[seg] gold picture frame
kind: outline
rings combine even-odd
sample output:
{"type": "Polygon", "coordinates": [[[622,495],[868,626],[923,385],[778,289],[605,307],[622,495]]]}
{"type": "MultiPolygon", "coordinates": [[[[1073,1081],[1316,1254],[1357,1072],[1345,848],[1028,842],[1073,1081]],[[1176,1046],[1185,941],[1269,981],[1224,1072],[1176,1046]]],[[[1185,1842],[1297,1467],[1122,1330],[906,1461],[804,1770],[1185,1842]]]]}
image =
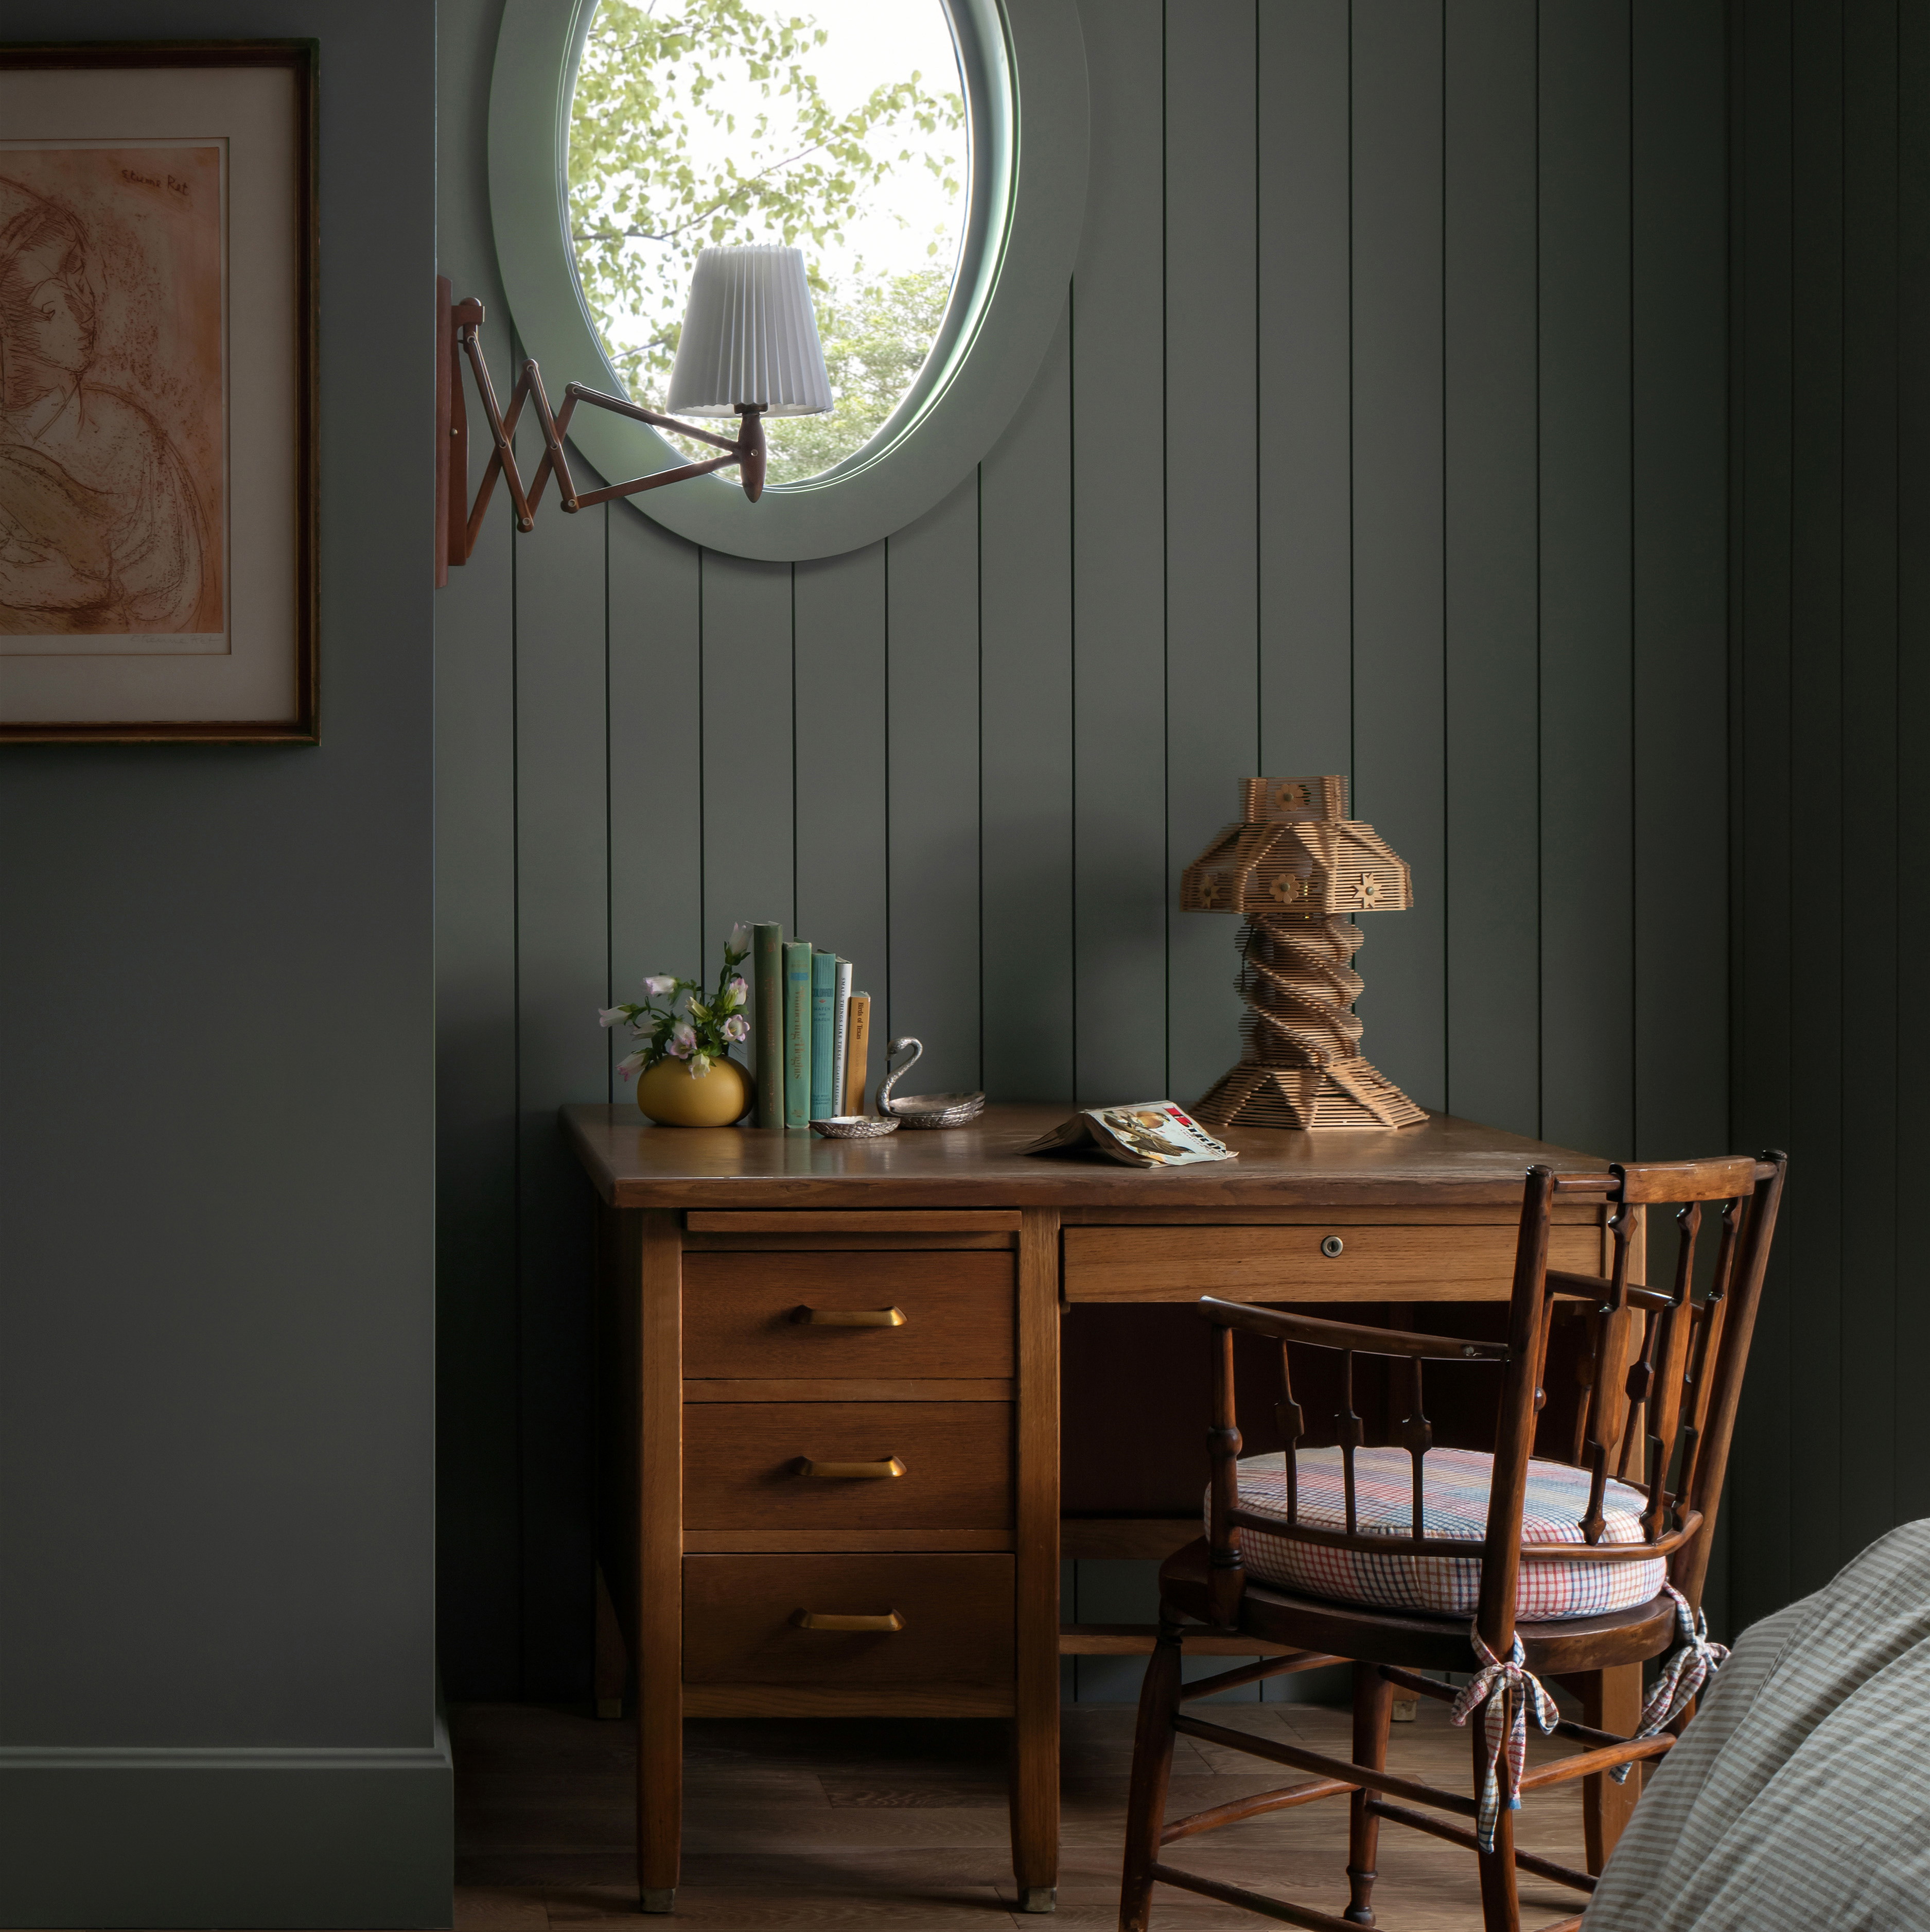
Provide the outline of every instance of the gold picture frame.
{"type": "Polygon", "coordinates": [[[0,742],[309,742],[317,737],[316,43],[252,41],[0,46],[0,742]]]}

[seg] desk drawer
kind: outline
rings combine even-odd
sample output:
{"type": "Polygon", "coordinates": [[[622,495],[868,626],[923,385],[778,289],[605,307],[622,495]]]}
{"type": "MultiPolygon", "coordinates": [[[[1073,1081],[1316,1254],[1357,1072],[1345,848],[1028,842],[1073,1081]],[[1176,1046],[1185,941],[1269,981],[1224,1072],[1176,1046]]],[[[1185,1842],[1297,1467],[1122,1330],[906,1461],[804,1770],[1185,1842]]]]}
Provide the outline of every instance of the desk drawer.
{"type": "Polygon", "coordinates": [[[686,1682],[809,1684],[831,1690],[891,1684],[1008,1684],[1014,1673],[1014,1558],[1005,1555],[922,1554],[877,1556],[702,1556],[684,1559],[683,1674],[686,1682]],[[853,1630],[800,1626],[802,1616],[895,1620],[901,1628],[853,1630]]]}
{"type": "Polygon", "coordinates": [[[684,1411],[684,1522],[692,1530],[769,1528],[823,1530],[832,1548],[838,1528],[1005,1529],[1011,1525],[1012,1408],[1008,1402],[862,1402],[691,1404],[684,1411]]]}
{"type": "Polygon", "coordinates": [[[832,1379],[1006,1378],[1014,1373],[1014,1262],[1009,1252],[813,1251],[809,1252],[695,1253],[684,1257],[685,1375],[690,1378],[832,1379]],[[804,1322],[800,1310],[824,1315],[874,1316],[895,1309],[903,1321],[883,1327],[804,1322]]]}
{"type": "MultiPolygon", "coordinates": [[[[1518,1229],[1515,1225],[1348,1225],[1338,1218],[1334,1223],[1284,1226],[1074,1227],[1064,1233],[1064,1284],[1068,1300],[1190,1300],[1205,1294],[1237,1300],[1506,1300],[1510,1293],[1518,1229]]],[[[1556,1226],[1551,1233],[1550,1264],[1593,1273],[1601,1268],[1601,1238],[1596,1226],[1556,1226]]]]}

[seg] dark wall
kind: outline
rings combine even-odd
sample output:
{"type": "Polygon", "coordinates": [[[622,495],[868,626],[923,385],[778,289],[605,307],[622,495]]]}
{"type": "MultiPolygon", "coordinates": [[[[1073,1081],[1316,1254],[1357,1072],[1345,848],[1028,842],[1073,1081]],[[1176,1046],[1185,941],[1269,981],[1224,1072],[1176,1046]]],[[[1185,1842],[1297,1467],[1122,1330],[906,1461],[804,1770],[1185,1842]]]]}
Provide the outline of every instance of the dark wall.
{"type": "Polygon", "coordinates": [[[1924,1365],[1930,1358],[1930,1282],[1909,1226],[1930,1144],[1922,1098],[1930,1076],[1923,878],[1930,807],[1922,781],[1930,694],[1930,20],[1919,5],[1755,0],[1734,13],[1732,280],[1734,772],[1731,838],[1737,1139],[1788,1147],[1793,1160],[1782,1251],[1757,1345],[1732,1490],[1734,1618],[1743,1622],[1821,1585],[1848,1558],[1893,1523],[1930,1514],[1930,1446],[1921,1426],[1924,1365]]]}
{"type": "MultiPolygon", "coordinates": [[[[1413,866],[1416,910],[1365,921],[1365,1050],[1421,1102],[1613,1156],[1709,1150],[1727,1142],[1725,38],[1719,0],[1096,0],[1083,8],[1095,142],[1086,230],[1063,326],[1026,406],[977,474],[920,522],[864,551],[789,567],[700,552],[622,503],[513,538],[504,512],[438,604],[445,1660],[452,1695],[586,1695],[590,1620],[585,1196],[556,1131],[559,1103],[624,1094],[594,1014],[648,970],[694,974],[734,919],[771,917],[854,958],[886,1026],[927,1041],[930,1083],[1017,1098],[1195,1097],[1237,1054],[1231,921],[1176,916],[1178,871],[1236,812],[1236,782],[1253,772],[1350,772],[1356,806],[1413,866]]],[[[484,172],[487,87],[501,0],[442,0],[443,266],[487,302],[499,382],[510,368],[511,329],[495,279],[484,172]]],[[[1103,1619],[1112,1566],[1082,1567],[1078,1614],[1103,1619]]]]}
{"type": "Polygon", "coordinates": [[[166,8],[104,0],[9,0],[7,39],[313,37],[321,44],[321,733],[316,747],[32,746],[0,753],[0,1918],[10,1924],[446,1924],[450,1848],[446,1755],[436,1720],[433,1601],[433,1096],[430,280],[434,263],[434,15],[428,0],[177,0],[166,8]]]}

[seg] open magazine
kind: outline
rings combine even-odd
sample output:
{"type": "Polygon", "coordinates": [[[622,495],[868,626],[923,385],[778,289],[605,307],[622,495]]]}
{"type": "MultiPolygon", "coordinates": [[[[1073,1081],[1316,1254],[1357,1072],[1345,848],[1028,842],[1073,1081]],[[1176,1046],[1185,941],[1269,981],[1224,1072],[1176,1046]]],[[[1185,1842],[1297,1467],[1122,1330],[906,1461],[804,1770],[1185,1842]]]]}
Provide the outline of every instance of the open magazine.
{"type": "Polygon", "coordinates": [[[1161,1100],[1083,1110],[1021,1150],[1029,1154],[1095,1150],[1121,1163],[1144,1168],[1236,1160],[1238,1154],[1205,1131],[1170,1100],[1161,1100]]]}

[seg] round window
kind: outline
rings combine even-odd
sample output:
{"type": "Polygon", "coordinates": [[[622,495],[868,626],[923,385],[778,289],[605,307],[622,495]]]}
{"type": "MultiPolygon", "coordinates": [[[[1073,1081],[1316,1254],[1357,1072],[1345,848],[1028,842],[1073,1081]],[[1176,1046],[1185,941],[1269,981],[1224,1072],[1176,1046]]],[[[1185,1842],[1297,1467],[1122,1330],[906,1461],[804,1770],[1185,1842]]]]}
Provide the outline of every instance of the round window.
{"type": "MultiPolygon", "coordinates": [[[[815,0],[808,21],[786,0],[598,0],[578,62],[569,118],[568,189],[571,241],[582,296],[606,358],[633,401],[663,411],[697,252],[706,246],[775,242],[803,250],[835,406],[828,415],[771,418],[769,484],[782,488],[832,472],[872,443],[897,412],[937,346],[952,297],[966,208],[971,160],[965,88],[948,16],[940,0],[815,0]]],[[[735,476],[718,476],[710,487],[738,488],[735,476]]]]}
{"type": "MultiPolygon", "coordinates": [[[[628,500],[691,540],[738,555],[793,560],[856,548],[907,524],[956,487],[1002,431],[1030,382],[1062,311],[1083,210],[1086,164],[1086,79],[1074,0],[508,0],[497,56],[490,118],[490,195],[499,256],[518,334],[553,391],[574,379],[662,410],[696,253],[704,246],[781,242],[804,250],[835,403],[829,414],[769,420],[771,488],[751,505],[732,476],[696,480],[628,500]]],[[[609,481],[643,475],[699,453],[626,418],[580,410],[571,439],[609,481]]]]}

